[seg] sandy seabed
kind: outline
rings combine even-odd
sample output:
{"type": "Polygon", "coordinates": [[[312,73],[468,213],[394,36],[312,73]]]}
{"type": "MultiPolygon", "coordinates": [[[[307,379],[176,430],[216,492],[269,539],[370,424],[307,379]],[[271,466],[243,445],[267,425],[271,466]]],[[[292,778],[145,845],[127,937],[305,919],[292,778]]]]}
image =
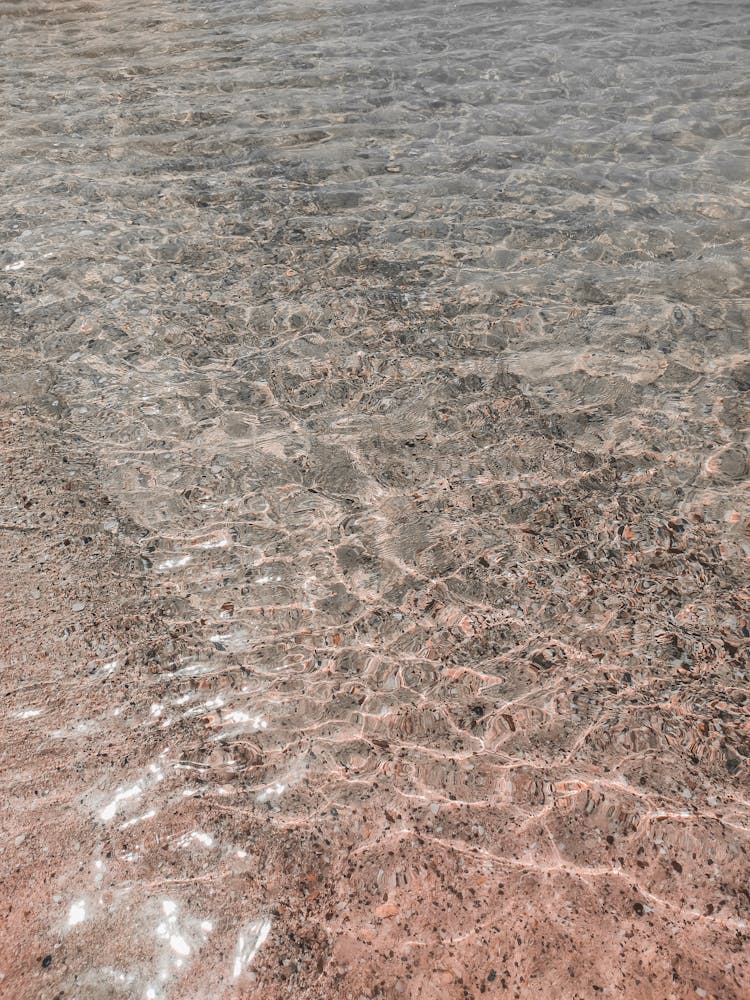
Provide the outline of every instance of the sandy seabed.
{"type": "Polygon", "coordinates": [[[593,3],[297,3],[0,1],[4,117],[0,329],[0,996],[5,1000],[304,1000],[510,997],[743,998],[750,996],[748,446],[750,395],[747,267],[747,6],[735,2],[593,3]]]}

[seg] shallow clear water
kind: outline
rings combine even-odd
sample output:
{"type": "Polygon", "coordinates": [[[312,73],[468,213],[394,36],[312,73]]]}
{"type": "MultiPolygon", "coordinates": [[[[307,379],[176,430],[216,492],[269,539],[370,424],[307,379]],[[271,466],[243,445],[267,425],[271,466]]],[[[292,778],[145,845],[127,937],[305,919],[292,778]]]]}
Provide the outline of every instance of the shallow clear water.
{"type": "MultiPolygon", "coordinates": [[[[60,649],[43,665],[53,689],[13,698],[26,747],[84,763],[68,794],[57,778],[60,823],[75,823],[80,850],[61,850],[55,887],[33,883],[34,932],[56,960],[42,970],[5,961],[13,996],[111,997],[440,996],[747,996],[747,650],[748,316],[748,5],[737,2],[338,2],[18,2],[0,4],[4,74],[0,402],[31,438],[53,437],[108,505],[86,528],[91,545],[116,545],[108,576],[87,579],[82,613],[98,655],[74,683],[60,649]],[[137,640],[87,616],[99,593],[134,573],[144,586],[137,640]]],[[[38,874],[41,862],[26,840],[17,853],[38,874]]]]}

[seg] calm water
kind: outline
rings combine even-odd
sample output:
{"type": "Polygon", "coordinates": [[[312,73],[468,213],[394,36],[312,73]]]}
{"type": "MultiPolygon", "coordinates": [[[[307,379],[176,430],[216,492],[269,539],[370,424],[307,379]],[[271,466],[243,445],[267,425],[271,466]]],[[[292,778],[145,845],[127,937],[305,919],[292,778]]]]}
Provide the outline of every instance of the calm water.
{"type": "MultiPolygon", "coordinates": [[[[748,5],[740,2],[332,2],[4,1],[0,402],[84,458],[109,507],[90,535],[114,540],[144,581],[144,604],[162,623],[147,651],[127,659],[128,637],[100,628],[96,680],[76,680],[76,709],[54,689],[22,703],[24,734],[67,760],[85,754],[83,778],[58,807],[86,838],[28,904],[54,961],[49,973],[18,976],[9,996],[189,998],[571,996],[748,997],[747,575],[748,355],[748,5]]],[[[70,665],[59,657],[45,668],[65,688],[70,665]]]]}

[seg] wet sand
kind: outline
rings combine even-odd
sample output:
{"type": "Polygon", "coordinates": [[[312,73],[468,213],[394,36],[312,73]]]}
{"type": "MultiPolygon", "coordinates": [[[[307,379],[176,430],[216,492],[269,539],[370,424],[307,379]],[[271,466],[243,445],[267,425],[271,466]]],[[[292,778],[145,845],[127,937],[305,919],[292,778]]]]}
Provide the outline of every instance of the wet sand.
{"type": "Polygon", "coordinates": [[[531,997],[743,998],[750,995],[748,857],[749,836],[748,339],[745,35],[747,11],[737,3],[622,5],[342,5],[75,2],[1,4],[3,70],[8,82],[0,266],[0,558],[0,794],[0,997],[150,1000],[531,997]]]}

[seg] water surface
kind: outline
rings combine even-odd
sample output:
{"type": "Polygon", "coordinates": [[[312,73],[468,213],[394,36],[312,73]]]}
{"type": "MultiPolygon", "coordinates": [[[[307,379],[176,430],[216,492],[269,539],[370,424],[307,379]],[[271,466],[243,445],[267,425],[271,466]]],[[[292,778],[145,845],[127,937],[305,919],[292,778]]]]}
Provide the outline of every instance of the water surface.
{"type": "Polygon", "coordinates": [[[16,457],[1,496],[16,587],[6,595],[4,758],[9,885],[0,993],[14,998],[423,997],[747,997],[748,675],[747,505],[750,368],[747,339],[748,5],[734,1],[595,2],[276,2],[173,0],[4,1],[2,14],[3,118],[0,389],[6,454],[16,457]]]}

